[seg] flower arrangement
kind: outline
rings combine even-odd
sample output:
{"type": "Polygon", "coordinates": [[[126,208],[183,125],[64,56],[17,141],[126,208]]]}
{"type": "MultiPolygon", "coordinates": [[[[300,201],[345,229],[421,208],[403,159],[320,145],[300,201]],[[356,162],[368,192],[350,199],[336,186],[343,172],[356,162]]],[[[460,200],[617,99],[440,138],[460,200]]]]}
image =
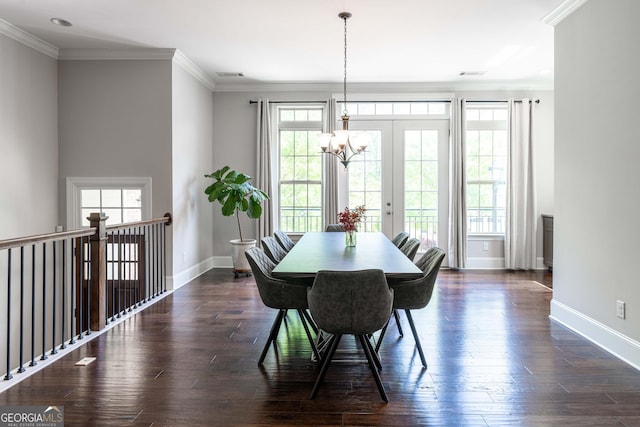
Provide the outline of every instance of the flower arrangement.
{"type": "Polygon", "coordinates": [[[357,231],[357,225],[364,219],[365,215],[366,208],[362,205],[350,210],[347,206],[343,212],[338,213],[338,221],[343,227],[345,231],[357,231]]]}

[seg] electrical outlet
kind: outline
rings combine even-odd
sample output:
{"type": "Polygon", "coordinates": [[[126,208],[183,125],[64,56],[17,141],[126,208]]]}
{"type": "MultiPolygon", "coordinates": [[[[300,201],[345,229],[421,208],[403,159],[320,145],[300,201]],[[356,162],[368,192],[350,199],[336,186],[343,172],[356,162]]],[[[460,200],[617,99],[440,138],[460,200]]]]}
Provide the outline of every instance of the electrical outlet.
{"type": "Polygon", "coordinates": [[[625,319],[625,302],[623,301],[617,300],[616,303],[616,315],[618,318],[625,319]]]}
{"type": "Polygon", "coordinates": [[[483,242],[483,251],[487,251],[489,250],[489,246],[488,242],[483,242]]]}

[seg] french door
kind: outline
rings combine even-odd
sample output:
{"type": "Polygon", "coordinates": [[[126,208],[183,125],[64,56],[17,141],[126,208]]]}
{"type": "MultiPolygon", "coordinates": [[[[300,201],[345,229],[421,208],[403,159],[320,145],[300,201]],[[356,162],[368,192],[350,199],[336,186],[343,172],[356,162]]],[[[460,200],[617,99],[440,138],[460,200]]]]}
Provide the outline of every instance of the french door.
{"type": "Polygon", "coordinates": [[[370,141],[366,151],[361,155],[353,157],[347,173],[347,205],[351,207],[363,204],[367,207],[365,231],[381,231],[390,237],[404,230],[421,241],[420,253],[432,246],[438,246],[446,250],[447,242],[448,212],[448,158],[449,120],[351,120],[350,129],[367,133],[370,141]]]}

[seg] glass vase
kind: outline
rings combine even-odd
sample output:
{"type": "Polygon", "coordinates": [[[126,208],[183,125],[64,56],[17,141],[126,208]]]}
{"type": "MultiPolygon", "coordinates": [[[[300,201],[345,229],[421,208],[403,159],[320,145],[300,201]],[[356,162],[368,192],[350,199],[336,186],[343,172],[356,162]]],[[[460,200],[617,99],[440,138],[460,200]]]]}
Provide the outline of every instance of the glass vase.
{"type": "Polygon", "coordinates": [[[345,246],[348,247],[354,247],[356,246],[357,238],[357,232],[354,230],[348,230],[350,231],[345,231],[345,246]]]}

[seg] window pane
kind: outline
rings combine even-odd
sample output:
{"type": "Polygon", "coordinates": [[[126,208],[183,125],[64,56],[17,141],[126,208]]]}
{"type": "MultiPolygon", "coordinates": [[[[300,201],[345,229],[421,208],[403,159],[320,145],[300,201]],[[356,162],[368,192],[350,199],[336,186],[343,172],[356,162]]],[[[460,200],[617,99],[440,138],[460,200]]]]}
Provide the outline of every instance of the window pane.
{"type": "Polygon", "coordinates": [[[122,207],[121,195],[122,193],[120,189],[102,189],[102,206],[107,207],[122,207]]]}
{"type": "Polygon", "coordinates": [[[100,189],[82,189],[81,192],[81,206],[86,207],[98,207],[101,205],[100,200],[100,189]]]}
{"type": "Polygon", "coordinates": [[[141,208],[141,201],[142,193],[140,189],[123,189],[123,207],[128,207],[141,208]]]}

